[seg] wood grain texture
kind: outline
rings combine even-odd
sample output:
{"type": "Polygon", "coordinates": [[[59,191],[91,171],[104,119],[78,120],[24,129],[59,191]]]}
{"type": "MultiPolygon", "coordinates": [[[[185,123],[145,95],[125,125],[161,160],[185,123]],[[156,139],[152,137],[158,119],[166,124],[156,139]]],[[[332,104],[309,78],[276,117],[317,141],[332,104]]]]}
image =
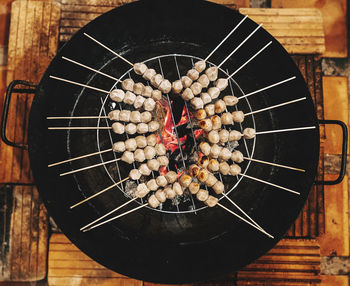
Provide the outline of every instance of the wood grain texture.
{"type": "Polygon", "coordinates": [[[349,284],[349,276],[341,275],[333,276],[335,275],[321,275],[321,277],[322,281],[321,286],[348,286],[349,284]]]}
{"type": "Polygon", "coordinates": [[[323,18],[325,37],[325,45],[326,49],[322,56],[326,57],[347,57],[347,25],[346,21],[347,1],[345,0],[294,0],[293,1],[287,0],[271,0],[271,8],[316,8],[320,10],[322,14],[323,18]]]}
{"type": "Polygon", "coordinates": [[[254,21],[258,23],[263,23],[263,27],[275,37],[284,47],[290,54],[322,54],[325,50],[325,43],[322,18],[321,13],[316,9],[271,9],[249,8],[242,8],[238,10],[243,14],[248,15],[254,21]]]}
{"type": "MultiPolygon", "coordinates": [[[[7,72],[6,85],[15,79],[25,80],[38,83],[51,60],[55,55],[57,51],[58,41],[58,28],[60,16],[60,4],[40,1],[20,1],[18,0],[13,2],[11,10],[11,17],[7,72]]],[[[30,169],[28,156],[28,152],[8,146],[1,142],[0,145],[0,161],[4,163],[3,167],[0,170],[0,183],[32,183],[33,181],[30,169]]],[[[7,129],[7,138],[18,143],[27,143],[27,131],[28,117],[33,95],[13,94],[9,114],[7,129]]],[[[0,94],[2,103],[4,94],[0,94]]]]}
{"type": "Polygon", "coordinates": [[[46,255],[48,247],[48,223],[47,212],[40,199],[36,187],[32,186],[17,186],[9,187],[10,191],[7,195],[7,206],[11,207],[9,211],[9,216],[6,221],[7,229],[2,229],[2,234],[8,234],[6,238],[3,242],[8,248],[2,255],[0,263],[2,271],[0,274],[0,281],[35,281],[44,279],[46,275],[46,255]]]}

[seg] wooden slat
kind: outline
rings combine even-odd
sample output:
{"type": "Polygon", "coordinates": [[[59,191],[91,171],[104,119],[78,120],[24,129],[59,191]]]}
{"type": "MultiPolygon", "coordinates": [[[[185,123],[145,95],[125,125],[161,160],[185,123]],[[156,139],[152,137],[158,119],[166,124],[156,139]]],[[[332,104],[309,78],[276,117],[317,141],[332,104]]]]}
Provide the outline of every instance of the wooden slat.
{"type": "Polygon", "coordinates": [[[317,9],[268,9],[246,8],[242,8],[238,10],[243,14],[247,14],[255,22],[264,24],[264,28],[274,36],[286,49],[289,53],[296,54],[320,54],[324,52],[325,48],[325,41],[324,37],[322,16],[317,9]]]}
{"type": "MultiPolygon", "coordinates": [[[[10,33],[8,53],[7,84],[16,79],[27,80],[36,83],[38,83],[51,60],[55,55],[57,51],[58,41],[58,30],[60,15],[60,4],[55,2],[35,1],[22,1],[18,0],[13,2],[11,10],[11,18],[10,33]]],[[[8,146],[0,141],[0,161],[4,163],[4,167],[0,168],[0,183],[32,183],[33,179],[30,170],[28,152],[8,146]]],[[[28,117],[33,95],[14,94],[11,103],[7,128],[7,135],[9,139],[18,143],[27,143],[27,135],[28,117]]],[[[0,94],[0,99],[2,103],[4,94],[0,94]]]]}
{"type": "Polygon", "coordinates": [[[295,0],[291,1],[281,0],[271,0],[271,7],[276,8],[315,8],[320,9],[323,17],[324,28],[325,34],[325,46],[326,48],[323,54],[324,57],[347,57],[347,25],[346,21],[347,9],[347,0],[307,0],[309,1],[301,0],[295,0]]]}
{"type": "MultiPolygon", "coordinates": [[[[46,275],[46,256],[48,240],[48,222],[46,210],[43,206],[38,193],[34,186],[12,186],[8,196],[8,207],[11,207],[10,212],[10,216],[7,228],[9,229],[8,238],[3,240],[3,244],[8,246],[6,253],[2,253],[7,257],[1,257],[0,263],[3,271],[0,274],[0,281],[35,281],[43,279],[46,275]]],[[[2,229],[4,235],[8,232],[4,229],[2,229]]]]}
{"type": "Polygon", "coordinates": [[[321,275],[322,281],[322,286],[348,286],[349,284],[349,276],[343,275],[339,275],[335,276],[331,275],[321,275]]]}

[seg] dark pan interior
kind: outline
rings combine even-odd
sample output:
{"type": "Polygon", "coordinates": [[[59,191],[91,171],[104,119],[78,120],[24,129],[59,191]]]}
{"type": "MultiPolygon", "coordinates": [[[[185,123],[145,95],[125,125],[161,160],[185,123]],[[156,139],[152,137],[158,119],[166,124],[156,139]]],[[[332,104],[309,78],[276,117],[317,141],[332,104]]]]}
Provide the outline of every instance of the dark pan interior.
{"type": "MultiPolygon", "coordinates": [[[[62,60],[60,56],[66,56],[117,77],[121,76],[129,67],[119,59],[84,36],[83,31],[88,33],[133,62],[142,61],[154,56],[173,53],[194,55],[203,59],[213,48],[243,17],[238,12],[205,1],[183,0],[179,1],[159,0],[136,2],[113,10],[91,22],[75,35],[60,51],[47,70],[38,88],[31,110],[29,126],[29,146],[31,165],[39,191],[50,214],[69,239],[88,255],[106,267],[128,276],[149,281],[165,283],[180,283],[211,279],[237,269],[253,261],[274,246],[295,220],[306,199],[315,177],[319,150],[319,139],[318,126],[312,101],[302,76],[288,54],[272,36],[261,28],[223,67],[232,72],[269,41],[273,41],[272,45],[237,74],[234,78],[245,94],[295,75],[297,79],[272,89],[250,96],[249,101],[254,110],[306,96],[307,100],[288,106],[260,113],[255,116],[257,131],[308,126],[317,126],[312,130],[261,135],[257,137],[254,158],[283,164],[305,169],[303,173],[252,163],[246,174],[301,192],[299,196],[244,178],[230,197],[268,232],[274,235],[275,239],[270,239],[218,207],[188,214],[166,214],[145,208],[87,233],[80,232],[79,228],[107,211],[128,200],[123,193],[116,189],[74,210],[68,210],[72,204],[110,185],[111,181],[102,166],[73,176],[59,177],[59,173],[101,162],[97,156],[54,168],[46,167],[50,163],[97,151],[96,131],[47,131],[47,116],[83,115],[99,114],[103,94],[50,79],[50,74],[109,90],[115,82],[62,60]]],[[[209,60],[217,65],[258,25],[248,19],[209,60]]],[[[78,125],[96,126],[96,120],[74,123],[78,125]]],[[[128,166],[121,164],[121,178],[128,175],[128,166]]],[[[225,181],[227,190],[234,181],[228,177],[225,181]]],[[[248,111],[246,104],[242,101],[239,105],[240,109],[248,111]]],[[[252,122],[248,117],[243,127],[251,127],[252,122]]],[[[110,147],[107,138],[101,149],[110,147]]],[[[232,208],[226,201],[222,203],[226,206],[232,208]]]]}

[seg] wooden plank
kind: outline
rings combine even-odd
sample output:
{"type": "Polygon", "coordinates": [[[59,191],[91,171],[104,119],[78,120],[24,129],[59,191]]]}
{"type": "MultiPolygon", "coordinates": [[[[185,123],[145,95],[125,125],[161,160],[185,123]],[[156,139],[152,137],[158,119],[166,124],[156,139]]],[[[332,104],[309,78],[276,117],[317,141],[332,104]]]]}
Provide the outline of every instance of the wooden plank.
{"type": "Polygon", "coordinates": [[[12,209],[10,210],[11,216],[8,223],[10,231],[8,238],[2,242],[8,245],[8,249],[6,252],[6,259],[0,259],[2,271],[0,275],[0,281],[35,281],[44,279],[46,275],[46,257],[48,237],[48,222],[47,213],[39,197],[36,187],[32,186],[20,186],[11,187],[11,196],[8,205],[12,209]]]}
{"type": "MultiPolygon", "coordinates": [[[[60,4],[55,2],[35,1],[23,1],[17,0],[12,3],[9,45],[8,56],[8,67],[7,71],[6,84],[8,84],[14,79],[27,80],[36,83],[38,83],[51,60],[57,52],[58,40],[58,31],[60,15],[60,4]]],[[[0,183],[32,183],[33,179],[30,170],[28,152],[8,146],[0,141],[0,158],[4,163],[4,167],[0,169],[0,183]]],[[[11,103],[7,128],[7,135],[9,139],[18,143],[26,143],[27,137],[28,116],[33,96],[32,95],[14,94],[11,103]]],[[[2,103],[4,94],[0,94],[0,100],[2,103]]]]}
{"type": "Polygon", "coordinates": [[[324,52],[325,48],[325,43],[322,18],[320,12],[316,9],[303,9],[299,11],[299,9],[271,9],[249,8],[242,8],[238,10],[243,14],[247,14],[255,22],[264,24],[264,28],[274,36],[286,49],[289,53],[298,54],[319,54],[324,52]]]}
{"type": "Polygon", "coordinates": [[[301,0],[286,1],[284,0],[271,0],[271,7],[276,8],[315,8],[320,9],[323,17],[324,28],[325,34],[325,46],[326,48],[323,54],[324,57],[347,57],[347,25],[346,21],[347,1],[345,0],[325,0],[321,1],[317,0],[307,0],[309,1],[301,0]]]}
{"type": "Polygon", "coordinates": [[[321,275],[322,282],[321,285],[324,286],[348,286],[349,284],[349,277],[344,275],[336,275],[338,276],[330,275],[321,275]]]}

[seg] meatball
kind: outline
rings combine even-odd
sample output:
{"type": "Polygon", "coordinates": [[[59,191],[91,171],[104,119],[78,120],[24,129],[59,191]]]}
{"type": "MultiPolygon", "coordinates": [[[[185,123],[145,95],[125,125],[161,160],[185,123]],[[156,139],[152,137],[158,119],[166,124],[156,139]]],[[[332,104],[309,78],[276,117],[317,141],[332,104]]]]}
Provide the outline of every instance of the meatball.
{"type": "Polygon", "coordinates": [[[156,135],[152,134],[146,137],[147,143],[148,146],[152,146],[152,147],[156,145],[157,143],[157,139],[156,135]]]}
{"type": "Polygon", "coordinates": [[[222,194],[224,191],[224,185],[221,181],[217,181],[213,186],[214,187],[212,187],[216,194],[222,194]]]}
{"type": "Polygon", "coordinates": [[[188,188],[189,188],[189,190],[191,194],[195,194],[199,191],[200,187],[200,184],[196,182],[191,182],[188,188]]]}
{"type": "Polygon", "coordinates": [[[154,101],[158,101],[162,99],[162,94],[160,90],[156,89],[154,90],[152,90],[151,96],[154,101]]]}
{"type": "Polygon", "coordinates": [[[196,82],[194,82],[190,87],[190,88],[192,91],[193,95],[195,95],[195,96],[200,94],[202,90],[202,87],[200,83],[196,82]]]}
{"type": "Polygon", "coordinates": [[[161,92],[165,94],[169,93],[171,90],[172,86],[169,80],[164,80],[160,83],[159,87],[158,87],[161,92]]]}
{"type": "Polygon", "coordinates": [[[223,91],[228,85],[228,80],[225,78],[220,78],[216,81],[215,86],[221,91],[223,91]]]}
{"type": "Polygon", "coordinates": [[[213,116],[215,113],[215,105],[213,104],[209,104],[204,107],[206,108],[204,108],[207,114],[207,116],[213,116]]]}
{"type": "Polygon", "coordinates": [[[231,157],[231,152],[230,150],[226,148],[222,148],[219,154],[219,158],[224,161],[226,161],[230,159],[231,157]]]}
{"type": "Polygon", "coordinates": [[[157,159],[151,159],[147,161],[147,165],[150,170],[154,171],[158,171],[160,166],[160,165],[157,159]]]}
{"type": "MultiPolygon", "coordinates": [[[[133,163],[134,161],[134,155],[133,153],[129,151],[125,151],[122,156],[121,159],[123,161],[129,164],[133,163]]],[[[142,175],[142,172],[141,173],[142,175]]]]}
{"type": "Polygon", "coordinates": [[[203,60],[199,60],[201,61],[197,61],[194,65],[194,67],[198,72],[199,73],[200,73],[205,70],[206,66],[206,62],[203,60]]]}
{"type": "Polygon", "coordinates": [[[209,162],[208,167],[207,166],[208,170],[209,170],[213,172],[215,172],[219,171],[219,162],[217,160],[213,159],[212,158],[209,162]]]}
{"type": "Polygon", "coordinates": [[[203,120],[202,119],[199,123],[199,125],[204,131],[208,132],[212,130],[213,129],[213,125],[211,119],[207,118],[203,120]]]}
{"type": "Polygon", "coordinates": [[[120,141],[113,144],[113,151],[116,152],[124,152],[126,149],[125,143],[122,141],[120,141]]]}
{"type": "Polygon", "coordinates": [[[135,109],[138,109],[142,107],[145,101],[145,97],[144,97],[140,95],[138,95],[135,100],[133,105],[135,109]]]}
{"type": "Polygon", "coordinates": [[[208,93],[204,92],[206,93],[201,93],[201,96],[200,96],[202,100],[204,105],[205,105],[211,102],[212,101],[211,97],[208,93]]]}
{"type": "Polygon", "coordinates": [[[193,81],[194,81],[198,79],[199,77],[199,72],[195,69],[190,69],[189,71],[188,69],[187,76],[193,81]]]}
{"type": "Polygon", "coordinates": [[[245,139],[252,139],[256,136],[256,132],[255,129],[251,128],[247,128],[243,130],[243,135],[245,139]]]}
{"type": "Polygon", "coordinates": [[[194,96],[192,90],[190,88],[186,88],[181,95],[182,99],[186,101],[188,101],[194,98],[194,96]]]}
{"type": "Polygon", "coordinates": [[[181,81],[182,80],[177,80],[173,82],[172,85],[172,90],[175,94],[179,94],[182,90],[183,89],[183,85],[181,81]]]}
{"type": "Polygon", "coordinates": [[[109,111],[108,117],[109,119],[115,121],[119,121],[120,110],[114,110],[110,112],[109,111]]]}
{"type": "Polygon", "coordinates": [[[211,146],[206,142],[201,142],[199,146],[199,147],[201,151],[205,156],[209,156],[211,148],[211,146]]]}
{"type": "Polygon", "coordinates": [[[193,164],[189,166],[188,171],[190,176],[195,177],[197,176],[200,170],[200,169],[197,165],[193,164]]]}
{"type": "Polygon", "coordinates": [[[231,131],[230,132],[229,137],[229,141],[236,141],[240,140],[243,135],[243,133],[242,135],[239,131],[233,130],[231,131]]]}
{"type": "Polygon", "coordinates": [[[148,159],[149,160],[154,158],[156,154],[156,152],[155,148],[151,146],[146,146],[148,147],[145,147],[144,151],[146,159],[148,159]]]}
{"type": "Polygon", "coordinates": [[[216,144],[213,144],[210,151],[210,157],[212,158],[216,158],[214,159],[218,158],[222,149],[223,148],[216,144]]]}
{"type": "Polygon", "coordinates": [[[141,115],[141,122],[146,123],[150,122],[152,119],[152,114],[148,111],[144,111],[146,112],[142,112],[141,115]]]}
{"type": "Polygon", "coordinates": [[[230,174],[234,176],[235,175],[237,175],[241,173],[241,169],[240,166],[239,166],[236,164],[232,164],[230,167],[230,174]]]}
{"type": "Polygon", "coordinates": [[[161,74],[158,74],[154,75],[151,79],[151,83],[154,87],[158,88],[163,80],[164,80],[163,76],[161,74]]]}
{"type": "Polygon", "coordinates": [[[233,117],[231,113],[227,112],[223,113],[221,116],[221,120],[222,124],[226,125],[230,125],[233,124],[233,117]]]}
{"type": "Polygon", "coordinates": [[[174,199],[176,195],[176,193],[171,186],[166,186],[168,187],[164,188],[164,192],[165,192],[167,198],[170,199],[174,199]]]}
{"type": "Polygon", "coordinates": [[[217,206],[218,200],[216,197],[209,195],[207,199],[204,203],[208,206],[210,207],[214,207],[216,204],[217,206]]]}
{"type": "Polygon", "coordinates": [[[157,159],[161,167],[162,166],[168,166],[169,162],[169,158],[168,160],[167,156],[159,156],[157,159]]]}
{"type": "Polygon", "coordinates": [[[125,92],[121,89],[113,89],[110,93],[109,95],[111,100],[115,101],[116,102],[123,102],[125,96],[125,92]]]}
{"type": "Polygon", "coordinates": [[[124,125],[119,122],[114,122],[112,125],[112,129],[114,133],[119,134],[123,134],[125,132],[125,128],[124,125]]]}
{"type": "Polygon", "coordinates": [[[238,150],[234,151],[231,155],[231,160],[237,163],[242,163],[244,161],[244,157],[242,153],[239,151],[238,150]]]}
{"type": "Polygon", "coordinates": [[[135,134],[137,130],[137,126],[133,123],[130,123],[125,126],[125,131],[126,133],[131,135],[135,134]]]}
{"type": "Polygon", "coordinates": [[[152,98],[147,98],[144,103],[144,109],[147,111],[153,111],[155,107],[156,103],[152,98]]]}
{"type": "Polygon", "coordinates": [[[214,66],[209,68],[205,71],[205,73],[208,77],[210,81],[215,81],[217,79],[218,75],[218,68],[214,66]]]}
{"type": "Polygon", "coordinates": [[[191,85],[193,81],[192,80],[192,79],[187,76],[182,76],[181,79],[181,83],[182,81],[183,88],[189,88],[191,85]]]}
{"type": "Polygon", "coordinates": [[[166,196],[165,192],[163,191],[165,190],[160,189],[156,191],[154,195],[156,196],[157,200],[161,203],[165,202],[167,197],[166,196]]]}
{"type": "Polygon", "coordinates": [[[141,95],[144,87],[144,85],[140,82],[136,83],[135,83],[133,87],[133,93],[135,93],[137,95],[141,95]]]}
{"type": "Polygon", "coordinates": [[[129,172],[129,176],[132,180],[136,180],[140,179],[141,175],[141,174],[138,169],[133,169],[129,172]]]}
{"type": "Polygon", "coordinates": [[[148,167],[146,163],[144,163],[140,165],[138,169],[139,169],[140,173],[145,176],[149,176],[151,173],[151,171],[148,167]]]}
{"type": "Polygon", "coordinates": [[[160,203],[154,194],[152,194],[148,199],[148,203],[151,207],[156,208],[158,207],[160,203]]]}
{"type": "Polygon", "coordinates": [[[145,161],[146,157],[145,159],[145,154],[143,150],[141,149],[137,149],[134,153],[134,157],[135,161],[140,162],[141,162],[145,161]]]}
{"type": "Polygon", "coordinates": [[[137,132],[140,134],[144,134],[148,132],[148,125],[145,123],[141,123],[137,124],[137,132]]]}
{"type": "Polygon", "coordinates": [[[132,111],[130,115],[130,121],[133,123],[141,123],[141,114],[140,112],[136,110],[137,111],[132,111]]]}
{"type": "Polygon", "coordinates": [[[230,167],[227,162],[221,162],[219,168],[221,174],[226,175],[230,174],[230,167]]]}
{"type": "Polygon", "coordinates": [[[143,78],[147,80],[148,81],[150,81],[152,77],[156,75],[157,74],[155,70],[153,69],[147,69],[143,74],[143,78]]]}
{"type": "Polygon", "coordinates": [[[223,129],[219,131],[220,143],[225,143],[229,141],[229,131],[225,130],[227,129],[223,129]]]}
{"type": "Polygon", "coordinates": [[[220,93],[220,90],[216,87],[212,87],[208,89],[208,93],[211,97],[213,99],[219,98],[218,97],[220,93]]]}
{"type": "Polygon", "coordinates": [[[208,87],[210,82],[208,76],[206,74],[202,74],[199,78],[197,82],[201,84],[200,85],[203,87],[201,88],[206,88],[208,87]]]}
{"type": "Polygon", "coordinates": [[[183,195],[183,189],[181,185],[177,182],[175,182],[172,187],[176,194],[177,195],[181,195],[179,196],[183,195]]]}
{"type": "Polygon", "coordinates": [[[157,184],[155,179],[150,179],[152,180],[149,180],[146,184],[149,190],[150,189],[152,191],[156,191],[158,188],[159,187],[158,184],[157,184]]]}
{"type": "MultiPolygon", "coordinates": [[[[199,166],[203,167],[201,168],[206,168],[208,165],[210,160],[208,156],[203,156],[199,158],[198,162],[199,166]]],[[[197,176],[199,174],[199,170],[198,172],[197,176]]]]}
{"type": "Polygon", "coordinates": [[[244,113],[241,111],[236,111],[232,112],[233,121],[235,122],[242,123],[244,120],[244,113]]]}
{"type": "Polygon", "coordinates": [[[227,107],[228,106],[233,106],[237,104],[238,102],[238,98],[232,95],[233,96],[224,96],[224,98],[223,99],[227,107]]]}
{"type": "Polygon", "coordinates": [[[219,114],[220,113],[224,112],[226,108],[226,105],[224,101],[220,99],[216,101],[215,104],[215,112],[219,114]]]}
{"type": "Polygon", "coordinates": [[[199,201],[203,201],[203,202],[207,200],[209,196],[209,192],[207,190],[201,189],[197,192],[196,197],[199,201]]]}
{"type": "Polygon", "coordinates": [[[134,81],[131,79],[126,79],[122,81],[122,85],[121,83],[123,89],[127,91],[133,91],[134,81]]]}
{"type": "Polygon", "coordinates": [[[183,187],[188,187],[192,181],[192,177],[186,174],[184,174],[180,177],[179,182],[183,187]]]}
{"type": "Polygon", "coordinates": [[[177,180],[177,173],[173,171],[168,171],[170,172],[166,173],[165,178],[166,178],[168,183],[172,184],[173,183],[177,180]]]}
{"type": "Polygon", "coordinates": [[[124,103],[131,105],[134,104],[134,103],[136,99],[136,95],[133,93],[129,91],[128,90],[125,94],[124,101],[124,103]]]}
{"type": "Polygon", "coordinates": [[[135,192],[135,196],[139,198],[143,198],[144,197],[148,194],[150,190],[147,188],[146,184],[142,183],[138,185],[135,192]]]}
{"type": "Polygon", "coordinates": [[[152,87],[148,86],[144,86],[143,91],[142,89],[142,94],[140,94],[146,98],[150,98],[152,95],[153,90],[152,87]]]}
{"type": "Polygon", "coordinates": [[[216,115],[215,115],[211,117],[212,124],[212,128],[213,130],[217,130],[221,128],[222,124],[221,125],[221,120],[220,116],[216,115]]]}
{"type": "Polygon", "coordinates": [[[207,178],[208,180],[209,172],[205,169],[201,169],[197,177],[199,181],[203,183],[206,182],[207,178]]]}
{"type": "Polygon", "coordinates": [[[156,154],[159,156],[165,155],[166,153],[166,146],[165,148],[164,144],[160,143],[161,144],[158,144],[155,146],[156,154]]]}
{"type": "Polygon", "coordinates": [[[208,137],[209,142],[213,144],[219,143],[220,139],[220,137],[217,131],[215,130],[213,130],[209,132],[208,137]]]}
{"type": "Polygon", "coordinates": [[[148,123],[148,132],[152,132],[157,131],[160,127],[160,125],[158,121],[150,121],[152,122],[148,123]]]}
{"type": "Polygon", "coordinates": [[[218,182],[217,178],[211,173],[208,174],[208,178],[205,182],[205,184],[209,187],[213,187],[215,183],[216,184],[218,182]]]}
{"type": "Polygon", "coordinates": [[[121,110],[119,117],[119,120],[125,122],[129,122],[130,120],[131,111],[129,110],[121,110]]]}
{"type": "Polygon", "coordinates": [[[125,141],[125,146],[126,150],[131,151],[135,151],[137,148],[137,144],[136,139],[132,138],[130,138],[125,141]]]}
{"type": "Polygon", "coordinates": [[[135,63],[133,67],[134,70],[136,74],[141,75],[142,75],[146,72],[147,68],[147,66],[143,63],[135,63]]]}
{"type": "Polygon", "coordinates": [[[165,177],[166,176],[158,176],[156,179],[156,183],[159,185],[157,186],[164,187],[168,184],[166,183],[168,183],[165,177]]]}
{"type": "Polygon", "coordinates": [[[201,109],[203,109],[204,104],[201,98],[197,97],[195,97],[189,102],[191,102],[191,106],[196,110],[201,109]]]}
{"type": "Polygon", "coordinates": [[[200,109],[196,111],[195,116],[197,120],[201,120],[206,118],[207,115],[204,109],[200,109]]]}

